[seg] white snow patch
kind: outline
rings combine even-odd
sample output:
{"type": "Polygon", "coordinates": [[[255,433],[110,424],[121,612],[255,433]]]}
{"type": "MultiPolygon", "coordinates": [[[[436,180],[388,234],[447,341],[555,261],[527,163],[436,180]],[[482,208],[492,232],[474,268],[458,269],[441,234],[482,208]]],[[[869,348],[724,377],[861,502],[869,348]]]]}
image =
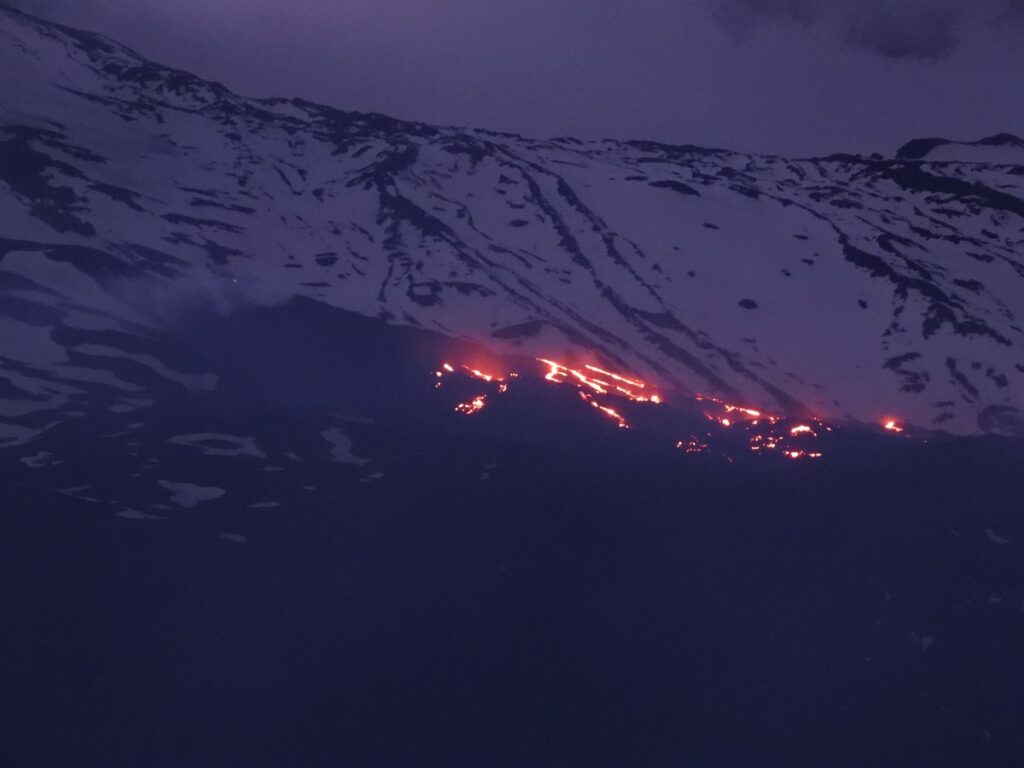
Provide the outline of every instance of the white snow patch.
{"type": "Polygon", "coordinates": [[[147,407],[153,404],[152,400],[137,398],[123,398],[120,403],[110,407],[110,411],[114,413],[121,414],[130,413],[147,407]]]}
{"type": "Polygon", "coordinates": [[[43,451],[31,456],[23,457],[19,460],[27,466],[31,468],[42,468],[54,463],[49,461],[49,459],[53,454],[47,451],[43,451]]]}
{"type": "Polygon", "coordinates": [[[364,465],[368,463],[368,460],[357,456],[352,452],[353,443],[349,437],[336,427],[333,427],[320,433],[326,440],[332,444],[331,454],[334,460],[341,463],[348,463],[358,465],[364,465]]]}
{"type": "Polygon", "coordinates": [[[985,528],[985,534],[989,540],[998,545],[1003,545],[1011,543],[1011,539],[997,535],[992,528],[985,528]]]}
{"type": "Polygon", "coordinates": [[[259,449],[254,437],[239,437],[231,435],[215,433],[197,433],[171,437],[166,442],[200,449],[204,455],[213,456],[251,456],[261,458],[266,458],[266,454],[259,449]],[[219,443],[212,446],[211,443],[219,443]]]}
{"type": "Polygon", "coordinates": [[[39,429],[33,429],[23,426],[5,423],[0,422],[0,448],[14,447],[23,445],[33,440],[46,431],[60,423],[58,422],[52,422],[39,429]]]}
{"type": "Polygon", "coordinates": [[[911,641],[921,646],[922,652],[927,652],[935,640],[935,635],[921,635],[919,636],[917,632],[911,632],[910,637],[911,641]]]}
{"type": "Polygon", "coordinates": [[[218,487],[206,487],[186,482],[175,482],[161,479],[158,484],[172,493],[171,500],[180,506],[187,508],[192,508],[201,503],[218,499],[225,495],[226,490],[218,487]]]}
{"type": "Polygon", "coordinates": [[[161,520],[168,519],[164,516],[150,514],[127,507],[124,507],[121,511],[117,513],[117,516],[125,519],[136,520],[161,520]]]}

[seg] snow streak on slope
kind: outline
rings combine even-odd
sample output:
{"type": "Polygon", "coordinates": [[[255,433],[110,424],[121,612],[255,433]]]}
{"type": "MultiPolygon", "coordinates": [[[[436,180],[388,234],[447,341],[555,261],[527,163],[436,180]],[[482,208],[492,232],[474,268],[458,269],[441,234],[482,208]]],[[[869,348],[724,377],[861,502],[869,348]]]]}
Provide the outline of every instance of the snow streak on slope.
{"type": "Polygon", "coordinates": [[[112,394],[113,407],[143,407],[154,380],[193,389],[217,386],[199,359],[165,360],[153,333],[196,302],[277,301],[298,294],[371,316],[480,342],[494,351],[556,360],[598,356],[655,383],[665,393],[703,393],[789,415],[876,423],[895,414],[913,424],[959,432],[1022,431],[1024,336],[1019,316],[1024,296],[1024,167],[1010,164],[881,160],[847,156],[799,160],[645,142],[535,140],[470,129],[442,128],[333,109],[296,99],[245,99],[193,75],[159,66],[108,40],[0,9],[0,414],[7,442],[25,442],[97,386],[112,394]]]}

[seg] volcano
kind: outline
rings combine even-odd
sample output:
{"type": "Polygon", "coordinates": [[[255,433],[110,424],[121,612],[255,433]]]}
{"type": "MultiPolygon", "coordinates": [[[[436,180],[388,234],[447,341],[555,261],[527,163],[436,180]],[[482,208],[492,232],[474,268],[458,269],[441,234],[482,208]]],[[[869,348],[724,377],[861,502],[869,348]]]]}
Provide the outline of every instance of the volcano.
{"type": "Polygon", "coordinates": [[[1024,159],[1010,133],[975,142],[915,139],[892,156],[791,158],[643,141],[544,139],[403,121],[286,98],[254,99],[149,60],[110,39],[0,7],[0,510],[3,521],[0,656],[9,730],[0,742],[3,765],[720,766],[1016,765],[1024,753],[1023,441],[1024,159]]]}
{"type": "MultiPolygon", "coordinates": [[[[920,427],[962,434],[1021,432],[1022,326],[1022,159],[1010,163],[1021,142],[1006,134],[977,144],[1003,153],[990,162],[948,160],[943,140],[912,141],[891,160],[844,155],[799,159],[645,142],[539,140],[478,130],[433,126],[344,111],[296,99],[247,99],[187,73],[161,66],[110,40],[2,10],[0,174],[5,188],[1,248],[5,296],[2,356],[22,372],[10,384],[25,393],[39,424],[58,417],[68,394],[52,392],[48,379],[87,384],[147,344],[151,329],[190,303],[276,302],[298,295],[394,324],[427,329],[501,353],[555,359],[583,355],[649,379],[673,394],[710,394],[760,409],[871,425],[892,414],[920,427]],[[65,326],[124,335],[121,344],[92,344],[89,362],[45,329],[65,326]],[[17,340],[43,336],[27,353],[17,340]]],[[[174,375],[156,351],[133,357],[156,377],[174,375]]],[[[30,428],[4,414],[7,439],[30,428]]]]}

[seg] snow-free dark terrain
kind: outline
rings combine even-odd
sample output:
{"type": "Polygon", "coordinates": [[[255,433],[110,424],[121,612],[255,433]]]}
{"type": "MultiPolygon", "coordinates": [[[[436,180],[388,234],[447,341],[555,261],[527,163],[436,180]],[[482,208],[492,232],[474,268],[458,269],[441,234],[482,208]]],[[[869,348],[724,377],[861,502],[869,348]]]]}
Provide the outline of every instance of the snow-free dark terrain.
{"type": "Polygon", "coordinates": [[[6,705],[0,764],[16,766],[1014,766],[1024,761],[1024,447],[1021,443],[1024,365],[1024,143],[1008,134],[976,142],[913,140],[889,157],[780,158],[651,143],[552,141],[409,123],[286,99],[254,100],[148,61],[109,40],[0,9],[0,676],[6,705]],[[538,357],[598,366],[648,383],[641,399],[600,393],[567,375],[548,381],[538,357]]]}

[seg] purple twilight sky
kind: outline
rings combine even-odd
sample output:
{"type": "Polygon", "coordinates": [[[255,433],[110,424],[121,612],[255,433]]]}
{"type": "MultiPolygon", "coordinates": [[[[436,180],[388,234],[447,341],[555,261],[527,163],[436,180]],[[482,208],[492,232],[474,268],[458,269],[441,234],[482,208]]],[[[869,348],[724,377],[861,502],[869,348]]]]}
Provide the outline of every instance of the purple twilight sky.
{"type": "Polygon", "coordinates": [[[647,138],[763,152],[814,154],[842,151],[890,153],[907,139],[926,135],[971,139],[1005,131],[1024,134],[1024,0],[514,0],[12,0],[26,11],[108,34],[152,58],[219,81],[248,96],[296,95],[348,109],[377,112],[435,123],[479,126],[540,136],[647,138]]]}

